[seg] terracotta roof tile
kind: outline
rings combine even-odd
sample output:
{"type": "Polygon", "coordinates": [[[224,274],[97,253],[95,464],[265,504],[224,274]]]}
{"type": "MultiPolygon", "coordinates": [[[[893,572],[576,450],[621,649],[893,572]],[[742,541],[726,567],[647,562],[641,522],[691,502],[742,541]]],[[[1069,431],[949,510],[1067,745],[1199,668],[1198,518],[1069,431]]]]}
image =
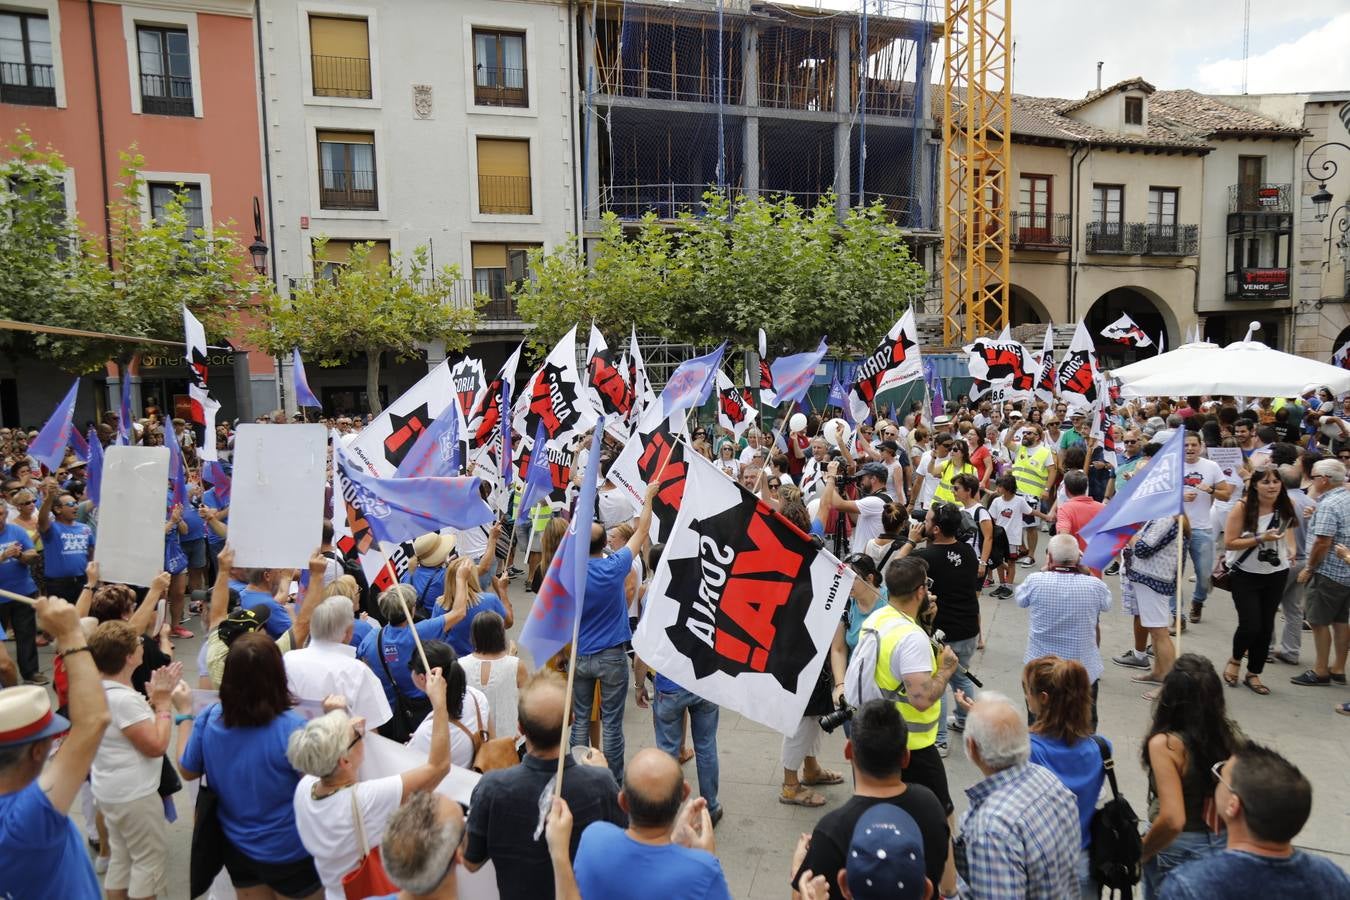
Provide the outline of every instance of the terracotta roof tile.
{"type": "Polygon", "coordinates": [[[1299,136],[1305,133],[1303,129],[1285,124],[1272,118],[1227,104],[1216,98],[1189,90],[1157,91],[1150,99],[1150,116],[1160,115],[1181,128],[1203,137],[1230,135],[1280,135],[1299,136]]]}

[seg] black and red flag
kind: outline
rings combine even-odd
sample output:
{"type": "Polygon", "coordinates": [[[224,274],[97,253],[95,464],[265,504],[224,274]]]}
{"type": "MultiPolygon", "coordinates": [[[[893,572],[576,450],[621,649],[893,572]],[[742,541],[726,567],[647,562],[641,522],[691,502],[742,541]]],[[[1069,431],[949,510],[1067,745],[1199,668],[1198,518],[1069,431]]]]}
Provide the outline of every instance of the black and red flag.
{"type": "Polygon", "coordinates": [[[884,391],[924,377],[914,313],[911,307],[893,326],[874,351],[857,366],[848,393],[850,412],[855,422],[864,422],[871,412],[876,396],[884,391]]]}

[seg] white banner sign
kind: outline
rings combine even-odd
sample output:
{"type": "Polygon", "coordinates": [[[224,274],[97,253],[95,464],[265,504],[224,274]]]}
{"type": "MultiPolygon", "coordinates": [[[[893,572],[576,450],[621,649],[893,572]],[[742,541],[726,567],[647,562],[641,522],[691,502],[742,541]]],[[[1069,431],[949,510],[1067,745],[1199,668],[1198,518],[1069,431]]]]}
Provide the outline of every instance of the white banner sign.
{"type": "Polygon", "coordinates": [[[328,465],[326,429],[321,425],[290,425],[240,424],[235,439],[231,506],[228,527],[228,540],[235,552],[238,568],[304,568],[312,553],[319,547],[324,513],[324,493],[328,465]]]}
{"type": "Polygon", "coordinates": [[[147,586],[164,569],[165,553],[164,529],[167,509],[169,451],[167,447],[114,446],[105,449],[98,533],[95,555],[102,581],[147,586]]]}

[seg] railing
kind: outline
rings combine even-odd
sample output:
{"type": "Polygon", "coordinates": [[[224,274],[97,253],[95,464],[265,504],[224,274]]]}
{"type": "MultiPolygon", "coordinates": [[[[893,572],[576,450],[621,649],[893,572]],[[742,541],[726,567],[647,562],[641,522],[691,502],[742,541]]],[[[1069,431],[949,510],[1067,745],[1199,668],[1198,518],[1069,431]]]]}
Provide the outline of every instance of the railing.
{"type": "Polygon", "coordinates": [[[370,60],[366,58],[341,57],[313,54],[311,58],[313,95],[358,99],[370,99],[372,95],[370,60]]]}
{"type": "Polygon", "coordinates": [[[832,80],[822,76],[803,79],[798,81],[781,83],[768,81],[759,81],[757,86],[758,94],[758,106],[770,108],[833,112],[835,107],[835,86],[832,80]]]}
{"type": "Polygon", "coordinates": [[[490,67],[479,64],[475,69],[475,105],[510,107],[528,107],[527,71],[521,68],[490,67]]]}
{"type": "Polygon", "coordinates": [[[1089,222],[1087,226],[1087,242],[1086,251],[1092,253],[1125,253],[1136,252],[1129,248],[1126,238],[1127,232],[1127,226],[1121,222],[1089,222]]]}
{"type": "MultiPolygon", "coordinates": [[[[1134,251],[1146,255],[1183,256],[1196,255],[1198,248],[1198,225],[1159,224],[1149,223],[1142,226],[1142,247],[1134,251]]],[[[1131,226],[1132,230],[1131,238],[1135,239],[1134,230],[1140,226],[1131,226]]]]}
{"type": "Polygon", "coordinates": [[[862,85],[856,107],[871,115],[912,117],[915,113],[916,98],[912,88],[879,81],[866,81],[862,85]]]}
{"type": "MultiPolygon", "coordinates": [[[[420,288],[429,293],[440,293],[447,303],[458,309],[470,309],[478,302],[477,314],[480,322],[520,322],[515,299],[504,284],[491,280],[487,282],[476,282],[471,279],[460,279],[445,281],[434,279],[424,279],[419,282],[420,288]]],[[[297,291],[311,289],[316,283],[315,277],[290,277],[286,279],[289,294],[293,296],[297,291]]],[[[332,281],[336,279],[335,275],[326,280],[332,281]]]]}
{"type": "MultiPolygon", "coordinates": [[[[650,212],[662,220],[675,220],[682,211],[700,216],[704,211],[703,194],[715,187],[710,184],[685,184],[664,183],[632,185],[600,185],[600,213],[612,213],[624,220],[638,220],[650,212]]],[[[891,219],[903,227],[923,228],[921,205],[916,197],[867,191],[861,199],[855,194],[849,196],[849,207],[864,206],[880,201],[891,219]]],[[[805,191],[761,186],[758,191],[760,198],[789,197],[802,209],[812,209],[830,191],[805,191]]],[[[738,203],[743,197],[740,185],[730,185],[727,190],[735,197],[733,202],[738,203]]]]}
{"type": "Polygon", "coordinates": [[[0,102],[45,106],[56,106],[54,67],[49,64],[32,64],[13,62],[2,62],[0,66],[0,102]]]}
{"type": "Polygon", "coordinates": [[[378,194],[375,171],[366,170],[339,169],[320,169],[320,208],[338,210],[373,210],[378,208],[378,194]]]}
{"type": "Polygon", "coordinates": [[[1290,297],[1290,274],[1288,269],[1283,267],[1271,267],[1267,268],[1244,268],[1226,273],[1226,299],[1255,299],[1259,300],[1286,299],[1290,297]]]}
{"type": "MultiPolygon", "coordinates": [[[[716,73],[672,73],[646,69],[607,69],[602,71],[598,92],[604,94],[658,100],[673,100],[691,102],[716,103],[719,97],[716,73]]],[[[738,75],[723,74],[721,86],[721,99],[724,104],[735,105],[742,103],[742,78],[738,75]]]]}
{"type": "Polygon", "coordinates": [[[1229,213],[1249,212],[1262,213],[1292,213],[1291,185],[1287,183],[1240,183],[1229,186],[1229,213]]]}
{"type": "Polygon", "coordinates": [[[1072,238],[1071,219],[1070,214],[1057,214],[1018,212],[1011,215],[1011,243],[1014,248],[1035,249],[1066,250],[1070,247],[1072,238]]]}
{"type": "Polygon", "coordinates": [[[487,214],[527,215],[532,213],[531,180],[529,176],[509,176],[479,175],[478,179],[479,195],[479,212],[487,214]]]}
{"type": "Polygon", "coordinates": [[[146,114],[192,116],[194,112],[192,82],[190,77],[142,74],[140,78],[142,101],[142,112],[146,114]]]}

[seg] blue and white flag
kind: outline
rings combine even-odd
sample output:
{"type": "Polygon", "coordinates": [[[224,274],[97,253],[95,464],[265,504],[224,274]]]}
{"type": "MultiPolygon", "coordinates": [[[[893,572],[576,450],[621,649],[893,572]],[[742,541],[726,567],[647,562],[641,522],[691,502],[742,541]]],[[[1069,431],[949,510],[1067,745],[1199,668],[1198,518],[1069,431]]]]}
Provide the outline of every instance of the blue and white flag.
{"type": "Polygon", "coordinates": [[[724,341],[716,350],[703,356],[686,360],[671,375],[660,396],[663,417],[668,417],[676,413],[706,403],[714,384],[726,343],[724,341]]]}
{"type": "Polygon", "coordinates": [[[116,437],[116,444],[120,446],[131,445],[134,429],[132,421],[131,392],[131,383],[129,366],[123,366],[121,372],[119,419],[118,429],[116,437]]]}
{"type": "Polygon", "coordinates": [[[1090,568],[1104,568],[1142,524],[1158,518],[1179,515],[1183,510],[1185,429],[1178,429],[1168,440],[1160,451],[1119,490],[1112,499],[1080,532],[1080,537],[1087,542],[1081,564],[1090,568]]]}
{"type": "Polygon", "coordinates": [[[63,461],[67,447],[70,442],[73,429],[73,414],[80,381],[78,377],[28,448],[29,455],[40,463],[49,473],[54,473],[63,461]]]}
{"type": "Polygon", "coordinates": [[[770,367],[775,392],[773,396],[765,400],[768,406],[778,406],[786,402],[797,403],[807,394],[814,380],[817,368],[827,351],[826,342],[823,338],[815,351],[787,356],[774,360],[770,367]]]}
{"type": "Polygon", "coordinates": [[[297,406],[304,407],[322,408],[322,404],[315,396],[309,386],[306,373],[300,352],[297,348],[293,348],[292,366],[295,398],[297,406]]]}
{"type": "Polygon", "coordinates": [[[213,460],[204,462],[201,477],[204,482],[210,485],[221,507],[227,507],[231,504],[232,488],[232,476],[226,469],[224,464],[217,460],[213,460]]]}
{"type": "Polygon", "coordinates": [[[169,449],[169,476],[171,488],[171,502],[176,505],[182,506],[187,503],[186,473],[181,448],[171,419],[164,424],[164,445],[169,449]]]}
{"type": "Polygon", "coordinates": [[[87,463],[89,460],[89,444],[84,436],[79,432],[77,428],[72,428],[70,433],[69,446],[76,457],[81,461],[87,463]]]}
{"type": "Polygon", "coordinates": [[[103,447],[95,428],[91,428],[87,436],[89,452],[86,470],[86,497],[97,507],[101,500],[101,486],[104,452],[103,447]]]}
{"type": "Polygon", "coordinates": [[[479,478],[471,476],[442,477],[382,478],[364,472],[360,464],[352,461],[341,447],[334,447],[346,499],[362,518],[376,539],[383,542],[398,543],[443,528],[466,529],[491,523],[494,518],[492,510],[482,498],[479,478]]]}
{"type": "Polygon", "coordinates": [[[573,638],[582,610],[586,584],[591,535],[596,506],[597,485],[605,418],[602,414],[596,425],[586,468],[570,525],[544,577],[520,636],[520,644],[528,650],[537,669],[573,638]]]}
{"type": "Polygon", "coordinates": [[[411,449],[399,464],[394,473],[394,478],[431,477],[452,477],[460,474],[461,445],[459,439],[460,432],[460,404],[452,399],[430,425],[418,438],[411,449]]]}
{"type": "Polygon", "coordinates": [[[547,440],[545,425],[541,422],[537,428],[532,447],[517,512],[517,522],[522,524],[526,522],[533,507],[549,496],[553,489],[552,473],[547,458],[546,444],[547,440]]]}

